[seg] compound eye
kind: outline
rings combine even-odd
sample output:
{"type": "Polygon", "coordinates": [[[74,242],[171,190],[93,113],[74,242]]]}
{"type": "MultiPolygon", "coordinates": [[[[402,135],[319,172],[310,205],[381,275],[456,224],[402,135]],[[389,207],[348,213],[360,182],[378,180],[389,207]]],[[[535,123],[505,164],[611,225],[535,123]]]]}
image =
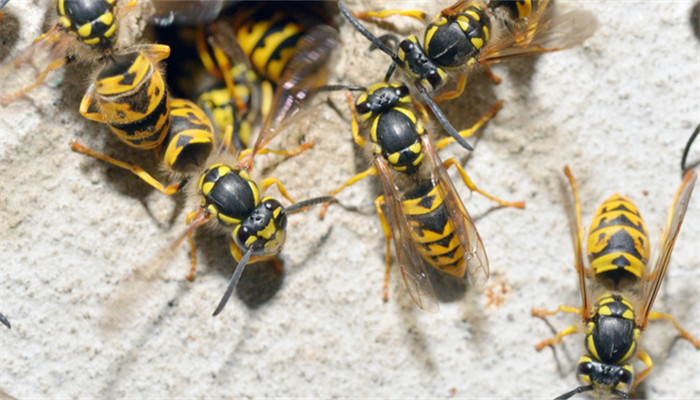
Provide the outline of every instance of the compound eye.
{"type": "Polygon", "coordinates": [[[578,365],[577,370],[577,374],[580,375],[589,375],[593,373],[594,367],[593,369],[593,364],[589,362],[585,362],[578,365]]]}
{"type": "Polygon", "coordinates": [[[431,70],[427,75],[426,77],[429,83],[433,86],[434,90],[436,90],[441,87],[442,87],[442,79],[440,75],[437,71],[438,70],[431,70]]]}
{"type": "Polygon", "coordinates": [[[409,89],[405,85],[401,85],[396,88],[396,94],[400,97],[404,97],[408,95],[409,95],[409,89]]]}
{"type": "Polygon", "coordinates": [[[620,382],[628,386],[628,387],[632,384],[633,380],[633,375],[629,370],[625,369],[621,369],[618,373],[618,378],[620,382]]]}
{"type": "Polygon", "coordinates": [[[412,51],[414,46],[412,42],[408,40],[405,40],[401,42],[399,46],[401,50],[402,50],[406,53],[412,51]]]}
{"type": "Polygon", "coordinates": [[[356,103],[356,111],[358,111],[361,115],[364,114],[365,114],[370,111],[370,110],[366,102],[356,103]]]}

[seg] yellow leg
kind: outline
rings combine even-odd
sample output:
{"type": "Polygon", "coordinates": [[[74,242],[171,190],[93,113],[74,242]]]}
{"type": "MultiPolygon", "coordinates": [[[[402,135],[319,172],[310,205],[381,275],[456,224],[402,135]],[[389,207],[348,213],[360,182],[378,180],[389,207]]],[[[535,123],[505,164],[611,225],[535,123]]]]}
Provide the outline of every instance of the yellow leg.
{"type": "Polygon", "coordinates": [[[357,12],[352,14],[357,18],[365,20],[372,18],[378,18],[382,19],[397,15],[405,16],[413,18],[418,20],[421,22],[425,22],[426,13],[420,10],[410,9],[389,9],[387,10],[379,11],[375,11],[357,12]]]}
{"type": "Polygon", "coordinates": [[[374,203],[382,226],[385,237],[386,245],[385,262],[386,262],[384,282],[383,285],[383,301],[388,302],[388,286],[391,263],[391,257],[390,244],[392,236],[391,228],[382,210],[382,207],[385,203],[384,195],[381,195],[375,199],[374,203]]]}
{"type": "Polygon", "coordinates": [[[560,305],[557,309],[550,311],[536,308],[532,307],[531,312],[532,316],[543,318],[549,316],[555,315],[560,312],[579,314],[580,315],[583,309],[564,305],[560,305]]]}
{"type": "Polygon", "coordinates": [[[3,96],[0,101],[3,106],[5,106],[35,88],[42,83],[45,79],[48,73],[61,67],[65,65],[67,61],[67,57],[62,57],[53,61],[40,73],[35,82],[19,91],[3,96]]]}
{"type": "Polygon", "coordinates": [[[636,357],[643,362],[647,368],[639,374],[636,375],[633,383],[630,390],[632,390],[640,383],[644,380],[651,370],[653,365],[652,359],[650,357],[645,351],[640,349],[636,357]]]}
{"type": "Polygon", "coordinates": [[[269,153],[283,155],[287,157],[290,157],[298,155],[314,146],[314,140],[307,140],[301,145],[293,149],[289,150],[275,150],[264,148],[258,150],[257,154],[267,154],[269,153]]]}
{"type": "MultiPolygon", "coordinates": [[[[503,104],[500,100],[496,105],[495,105],[486,113],[470,128],[459,131],[460,136],[466,138],[471,136],[487,122],[502,108],[503,104]]],[[[449,137],[441,140],[436,143],[435,146],[438,151],[455,141],[453,137],[449,137]]]]}
{"type": "Polygon", "coordinates": [[[495,84],[500,84],[501,80],[501,78],[493,73],[489,65],[485,65],[484,70],[487,75],[494,83],[495,84]]]}
{"type": "Polygon", "coordinates": [[[120,161],[106,155],[96,152],[81,145],[75,141],[70,145],[73,151],[98,159],[102,160],[123,169],[129,170],[151,186],[157,189],[166,195],[171,195],[178,191],[180,184],[176,184],[166,187],[165,187],[158,181],[140,167],[120,161]]]}
{"type": "Polygon", "coordinates": [[[348,103],[349,107],[351,111],[351,129],[353,138],[356,144],[361,147],[364,147],[365,143],[365,139],[359,134],[359,125],[357,121],[357,116],[354,99],[349,91],[346,94],[346,99],[348,103]]]}
{"type": "Polygon", "coordinates": [[[434,102],[439,102],[447,100],[451,100],[456,98],[460,96],[464,91],[466,85],[467,77],[465,72],[459,72],[457,79],[457,88],[454,90],[445,92],[442,94],[433,98],[434,102]]]}
{"type": "MultiPolygon", "coordinates": [[[[367,176],[376,175],[378,171],[373,167],[371,167],[366,170],[362,172],[357,174],[350,179],[342,185],[329,194],[329,196],[334,197],[340,192],[346,188],[367,177],[367,176]]],[[[320,219],[323,219],[330,203],[325,203],[321,208],[319,215],[320,219]]]]}
{"type": "MultiPolygon", "coordinates": [[[[193,281],[195,277],[196,269],[196,262],[197,264],[195,244],[192,235],[191,231],[187,233],[187,238],[190,245],[191,250],[191,254],[190,256],[191,260],[191,264],[190,271],[187,277],[188,281],[193,281]]],[[[188,227],[192,219],[196,216],[198,209],[187,214],[186,220],[186,224],[188,227]]]]}
{"type": "Polygon", "coordinates": [[[414,108],[419,114],[420,115],[422,120],[425,122],[429,121],[429,115],[426,108],[419,102],[417,101],[412,101],[412,104],[414,108]]]}
{"type": "Polygon", "coordinates": [[[263,192],[270,186],[274,184],[276,185],[281,195],[291,202],[292,204],[296,203],[288,194],[288,193],[282,184],[278,179],[274,178],[266,178],[259,184],[263,192]]]}
{"type": "Polygon", "coordinates": [[[657,312],[649,312],[647,319],[652,320],[664,319],[672,323],[682,337],[687,340],[691,342],[696,348],[696,349],[700,349],[700,341],[681,327],[680,326],[672,315],[664,313],[657,312]]]}
{"type": "Polygon", "coordinates": [[[485,192],[477,187],[471,180],[460,164],[456,162],[455,158],[450,158],[443,163],[446,169],[453,165],[456,167],[462,179],[465,184],[471,191],[475,191],[485,197],[497,203],[502,206],[507,207],[511,207],[523,209],[525,208],[525,203],[521,201],[513,202],[509,202],[501,200],[485,192]]]}
{"type": "Polygon", "coordinates": [[[579,328],[580,324],[575,324],[568,327],[561,331],[554,337],[543,341],[536,345],[536,350],[541,351],[544,347],[551,346],[561,343],[562,339],[566,336],[570,335],[577,332],[579,328]]]}

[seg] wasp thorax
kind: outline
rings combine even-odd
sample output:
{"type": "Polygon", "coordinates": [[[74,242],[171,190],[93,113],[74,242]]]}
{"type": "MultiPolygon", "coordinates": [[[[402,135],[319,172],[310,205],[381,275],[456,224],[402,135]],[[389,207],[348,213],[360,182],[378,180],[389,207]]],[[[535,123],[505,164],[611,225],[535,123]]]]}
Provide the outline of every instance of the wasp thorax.
{"type": "Polygon", "coordinates": [[[199,191],[203,198],[204,207],[208,213],[215,217],[224,226],[230,226],[240,224],[242,220],[252,214],[258,204],[259,192],[255,183],[241,170],[236,170],[222,164],[217,164],[208,168],[202,175],[199,182],[199,191]]]}
{"type": "Polygon", "coordinates": [[[410,93],[408,88],[402,84],[396,84],[390,85],[382,83],[376,88],[370,88],[368,96],[359,98],[356,107],[360,114],[372,113],[374,115],[384,112],[401,103],[407,103],[411,99],[407,97],[410,93]]]}
{"type": "Polygon", "coordinates": [[[255,209],[252,213],[245,218],[234,230],[233,237],[236,243],[240,248],[245,250],[252,249],[252,255],[273,255],[278,253],[283,246],[286,236],[286,232],[287,218],[285,209],[277,200],[270,198],[265,198],[255,209]]]}
{"type": "Polygon", "coordinates": [[[60,17],[59,23],[63,27],[69,30],[74,34],[78,36],[79,40],[89,46],[93,46],[97,45],[103,49],[110,48],[115,37],[116,25],[115,7],[116,2],[112,0],[59,0],[57,3],[57,10],[60,17]]]}
{"type": "Polygon", "coordinates": [[[444,86],[446,74],[439,66],[428,57],[425,51],[415,37],[415,35],[403,40],[399,45],[399,57],[404,61],[407,71],[411,77],[424,85],[429,92],[434,92],[440,89],[444,86]]]}

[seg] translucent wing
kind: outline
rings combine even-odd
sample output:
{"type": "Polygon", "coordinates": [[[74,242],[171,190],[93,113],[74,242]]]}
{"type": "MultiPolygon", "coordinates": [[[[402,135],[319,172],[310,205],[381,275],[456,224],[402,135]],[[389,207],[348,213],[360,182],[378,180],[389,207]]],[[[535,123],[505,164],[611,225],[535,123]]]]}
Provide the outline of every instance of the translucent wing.
{"type": "Polygon", "coordinates": [[[475,2],[474,0],[460,0],[455,3],[449,7],[441,10],[441,15],[447,17],[451,17],[455,16],[475,2]]]}
{"type": "Polygon", "coordinates": [[[591,307],[589,303],[585,278],[585,266],[583,256],[583,247],[584,229],[581,223],[580,200],[577,184],[568,166],[565,166],[564,171],[569,181],[571,187],[573,198],[573,204],[569,204],[569,222],[570,224],[575,257],[575,266],[579,281],[579,286],[582,299],[582,308],[583,306],[582,318],[584,321],[588,319],[591,307]]]}
{"type": "Polygon", "coordinates": [[[2,78],[1,103],[5,106],[28,92],[45,81],[48,73],[61,67],[66,63],[65,55],[68,49],[78,41],[74,36],[64,34],[56,24],[48,31],[38,38],[25,50],[18,56],[12,60],[4,63],[0,68],[0,74],[2,78]],[[39,74],[30,81],[10,82],[11,77],[19,76],[15,72],[30,64],[39,74]]]}
{"type": "Polygon", "coordinates": [[[594,33],[598,25],[597,19],[593,13],[585,10],[571,10],[560,12],[553,12],[542,3],[535,14],[528,18],[526,27],[522,30],[517,31],[498,39],[491,40],[477,57],[480,64],[486,64],[509,59],[529,56],[566,49],[580,44],[594,33]]]}
{"type": "Polygon", "coordinates": [[[481,239],[466,209],[458,195],[436,150],[430,138],[426,132],[421,138],[425,154],[430,166],[433,182],[438,188],[443,200],[444,208],[448,214],[450,220],[454,225],[457,236],[463,249],[467,270],[473,286],[478,289],[482,289],[489,277],[489,265],[486,252],[481,239]]]}
{"type": "Polygon", "coordinates": [[[694,186],[697,177],[694,171],[690,170],[685,175],[683,180],[674,197],[674,201],[670,210],[666,228],[662,236],[661,250],[653,271],[651,275],[652,279],[647,285],[645,292],[642,311],[638,316],[641,326],[645,327],[648,316],[659,290],[667,270],[673,248],[684,218],[694,186]]]}
{"type": "Polygon", "coordinates": [[[331,52],[338,44],[338,34],[336,30],[327,25],[319,25],[312,28],[303,37],[298,51],[285,68],[284,72],[276,89],[271,110],[263,122],[262,128],[257,138],[253,151],[253,156],[288,125],[299,112],[302,106],[312,97],[314,89],[319,88],[327,83],[327,70],[326,65],[331,52]]]}
{"type": "Polygon", "coordinates": [[[397,257],[405,285],[411,297],[417,306],[427,312],[437,312],[439,308],[435,294],[427,273],[423,259],[416,247],[415,243],[411,237],[411,228],[403,211],[400,194],[393,180],[388,166],[382,157],[374,157],[374,164],[381,179],[384,190],[385,203],[391,219],[392,233],[396,249],[397,257]]]}

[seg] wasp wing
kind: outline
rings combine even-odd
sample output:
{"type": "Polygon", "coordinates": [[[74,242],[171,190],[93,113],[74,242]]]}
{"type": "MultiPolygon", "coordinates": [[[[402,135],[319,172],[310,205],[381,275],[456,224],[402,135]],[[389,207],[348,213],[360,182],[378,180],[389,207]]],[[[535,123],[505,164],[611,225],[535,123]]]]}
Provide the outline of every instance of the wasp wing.
{"type": "Polygon", "coordinates": [[[571,10],[559,12],[552,11],[543,4],[538,9],[528,20],[525,28],[500,38],[491,40],[477,57],[479,64],[486,64],[514,58],[526,57],[548,52],[558,51],[579,45],[592,35],[596,31],[598,24],[597,19],[593,13],[585,10],[571,10]]]}
{"type": "Polygon", "coordinates": [[[466,209],[457,193],[447,172],[433,145],[430,136],[426,133],[421,136],[423,148],[430,167],[433,184],[437,186],[440,194],[443,199],[444,208],[448,214],[450,221],[454,224],[454,229],[462,247],[467,270],[473,286],[478,289],[483,289],[489,276],[489,265],[487,255],[482,241],[466,209]]]}
{"type": "Polygon", "coordinates": [[[439,308],[434,291],[425,267],[425,263],[411,236],[412,229],[404,213],[399,191],[391,176],[391,172],[386,162],[378,155],[374,160],[374,164],[381,179],[384,190],[385,203],[391,220],[392,234],[394,240],[398,261],[404,282],[409,294],[417,306],[427,312],[437,312],[439,308]]]}
{"type": "Polygon", "coordinates": [[[652,279],[648,283],[645,289],[643,303],[643,308],[638,316],[641,327],[646,326],[646,322],[667,270],[673,248],[682,224],[697,177],[694,171],[690,170],[684,176],[683,180],[674,197],[674,202],[670,209],[666,228],[662,235],[661,250],[655,264],[654,270],[651,274],[652,279]]]}
{"type": "Polygon", "coordinates": [[[441,10],[441,15],[448,17],[454,17],[458,15],[462,11],[466,9],[470,6],[476,1],[472,0],[459,0],[451,6],[441,10]]]}
{"type": "Polygon", "coordinates": [[[574,247],[575,263],[575,267],[579,281],[579,287],[582,300],[582,308],[583,306],[582,318],[584,321],[588,319],[591,307],[589,303],[589,299],[587,291],[585,276],[585,266],[583,256],[583,247],[584,229],[581,222],[580,199],[577,184],[568,166],[565,166],[564,171],[570,183],[573,199],[573,204],[568,204],[568,209],[569,223],[571,228],[572,242],[574,247]]]}
{"type": "Polygon", "coordinates": [[[302,107],[314,95],[314,90],[324,85],[327,81],[327,70],[326,65],[332,51],[339,43],[337,31],[328,25],[319,25],[310,29],[303,37],[299,48],[295,56],[291,58],[285,69],[276,89],[271,110],[264,120],[253,150],[253,156],[286,127],[291,123],[302,107]]]}

